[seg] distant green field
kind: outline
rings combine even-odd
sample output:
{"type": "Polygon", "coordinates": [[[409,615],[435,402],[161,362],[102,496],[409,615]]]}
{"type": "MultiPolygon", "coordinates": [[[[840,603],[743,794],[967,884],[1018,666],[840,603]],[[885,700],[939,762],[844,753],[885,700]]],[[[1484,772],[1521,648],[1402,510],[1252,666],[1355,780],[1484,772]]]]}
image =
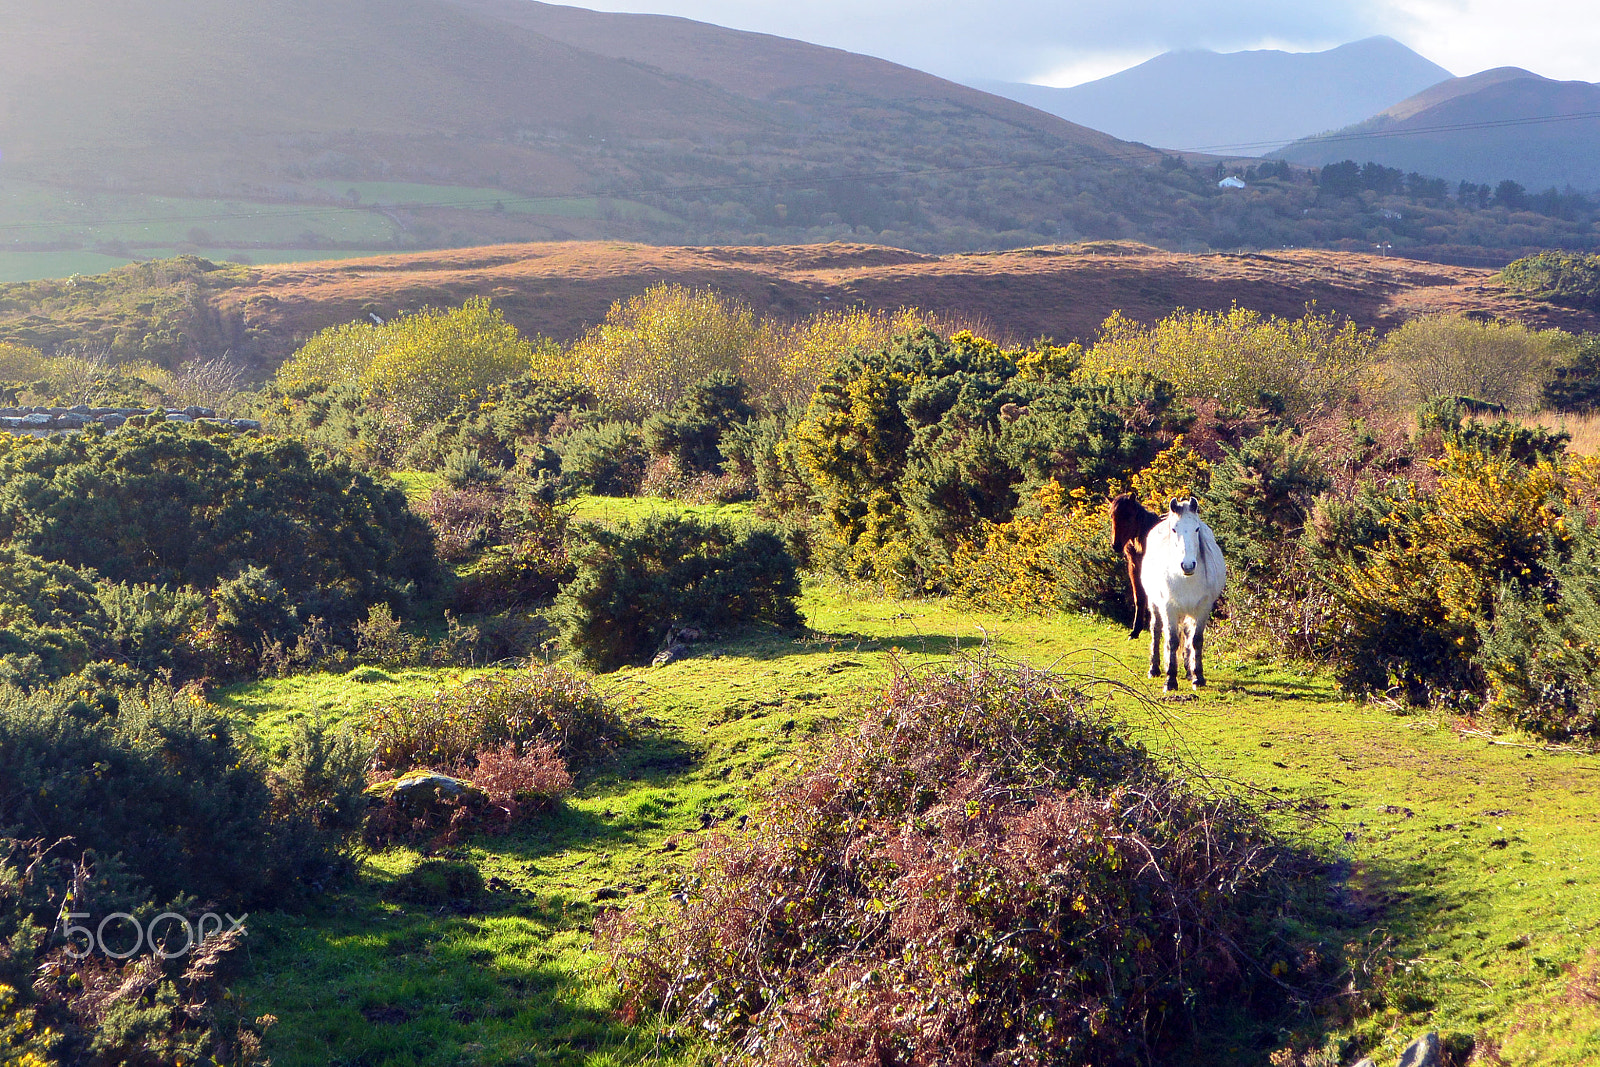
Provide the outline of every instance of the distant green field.
{"type": "Polygon", "coordinates": [[[624,218],[652,221],[670,221],[672,217],[646,205],[631,201],[591,197],[529,197],[499,189],[392,182],[355,182],[321,181],[314,183],[315,188],[334,198],[349,200],[353,204],[374,204],[386,206],[427,206],[485,210],[580,219],[624,218]]]}
{"type": "Polygon", "coordinates": [[[164,248],[140,249],[138,255],[111,255],[95,252],[0,252],[0,283],[69,277],[74,274],[93,275],[135,262],[167,258],[182,254],[194,254],[218,262],[247,262],[252,265],[311,262],[393,254],[393,250],[356,251],[321,249],[272,249],[200,248],[188,247],[184,249],[164,248]]]}

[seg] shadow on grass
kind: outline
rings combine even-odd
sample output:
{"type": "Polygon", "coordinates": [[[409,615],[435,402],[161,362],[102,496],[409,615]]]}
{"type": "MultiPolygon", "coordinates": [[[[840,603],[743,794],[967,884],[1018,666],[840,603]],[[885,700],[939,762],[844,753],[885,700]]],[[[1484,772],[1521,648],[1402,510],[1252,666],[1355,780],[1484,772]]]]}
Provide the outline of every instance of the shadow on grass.
{"type": "Polygon", "coordinates": [[[268,1032],[266,1052],[278,1066],[339,1064],[405,1067],[539,1062],[562,1065],[636,1059],[653,1038],[620,1024],[603,997],[549,943],[588,918],[587,909],[576,915],[567,900],[525,898],[480,915],[434,914],[420,908],[401,913],[383,906],[375,889],[364,889],[335,899],[329,913],[306,921],[286,916],[265,916],[252,927],[252,966],[241,987],[253,1010],[270,1009],[281,1021],[268,1032]]]}

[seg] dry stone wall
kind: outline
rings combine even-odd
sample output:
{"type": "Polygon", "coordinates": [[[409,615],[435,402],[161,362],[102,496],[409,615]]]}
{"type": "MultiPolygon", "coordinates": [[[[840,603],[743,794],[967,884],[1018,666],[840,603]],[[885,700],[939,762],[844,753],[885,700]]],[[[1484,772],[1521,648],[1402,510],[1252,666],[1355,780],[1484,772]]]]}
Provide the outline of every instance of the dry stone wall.
{"type": "Polygon", "coordinates": [[[158,421],[191,423],[202,422],[234,430],[260,430],[261,424],[258,420],[219,418],[213,409],[195,406],[184,408],[99,408],[80,405],[68,408],[22,407],[0,408],[0,431],[40,435],[66,431],[79,431],[92,424],[100,424],[114,430],[136,419],[136,425],[146,425],[158,421]]]}

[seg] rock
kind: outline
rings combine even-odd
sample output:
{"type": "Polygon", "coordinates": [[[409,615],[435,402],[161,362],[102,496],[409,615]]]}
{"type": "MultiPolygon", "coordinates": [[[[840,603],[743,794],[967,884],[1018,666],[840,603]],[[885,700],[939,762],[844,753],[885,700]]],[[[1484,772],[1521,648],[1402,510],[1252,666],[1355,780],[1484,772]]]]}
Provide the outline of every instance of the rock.
{"type": "Polygon", "coordinates": [[[88,416],[92,414],[92,409],[86,405],[77,405],[65,410],[65,414],[88,416]]]}
{"type": "Polygon", "coordinates": [[[1413,1041],[1402,1051],[1397,1067],[1443,1067],[1442,1045],[1437,1032],[1430,1032],[1413,1041]]]}
{"type": "Polygon", "coordinates": [[[45,427],[49,425],[52,420],[52,416],[48,414],[37,412],[21,416],[20,423],[23,427],[45,427]]]}
{"type": "Polygon", "coordinates": [[[91,421],[88,415],[75,412],[69,412],[56,416],[54,425],[64,429],[81,429],[91,421]]]}
{"type": "Polygon", "coordinates": [[[126,416],[116,413],[109,413],[99,417],[97,421],[103,424],[109,429],[114,429],[119,428],[125,424],[127,420],[126,416]]]}
{"type": "Polygon", "coordinates": [[[658,653],[652,661],[652,667],[661,667],[681,658],[684,651],[681,645],[672,645],[658,653]]]}
{"type": "Polygon", "coordinates": [[[237,430],[258,431],[262,428],[262,424],[258,419],[231,419],[228,424],[237,430]]]}
{"type": "Polygon", "coordinates": [[[1364,1057],[1353,1066],[1356,1067],[1376,1067],[1375,1062],[1369,1057],[1364,1057]]]}
{"type": "Polygon", "coordinates": [[[366,793],[384,801],[393,801],[402,814],[415,819],[443,814],[449,809],[460,806],[476,807],[487,802],[487,795],[469,781],[430,771],[413,771],[397,779],[377,783],[367,788],[366,793]]]}
{"type": "Polygon", "coordinates": [[[168,413],[165,420],[169,422],[190,423],[194,421],[191,417],[184,413],[168,413]]]}
{"type": "Polygon", "coordinates": [[[685,627],[677,631],[677,635],[680,640],[686,642],[699,642],[702,638],[702,632],[698,628],[690,627],[685,627]]]}

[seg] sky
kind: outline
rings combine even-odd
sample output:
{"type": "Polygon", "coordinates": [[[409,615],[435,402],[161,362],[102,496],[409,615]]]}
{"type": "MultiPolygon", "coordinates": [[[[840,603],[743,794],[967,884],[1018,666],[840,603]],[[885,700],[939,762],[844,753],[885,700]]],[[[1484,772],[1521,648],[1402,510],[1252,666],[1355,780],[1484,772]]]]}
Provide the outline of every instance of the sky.
{"type": "Polygon", "coordinates": [[[1498,66],[1520,66],[1550,78],[1600,81],[1600,18],[1593,0],[1095,0],[642,0],[564,0],[600,10],[673,14],[735,28],[765,32],[882,57],[959,81],[996,80],[1067,86],[1105,76],[1175,48],[1206,48],[1225,52],[1256,48],[1314,51],[1385,33],[1456,74],[1465,75],[1498,66]]]}

